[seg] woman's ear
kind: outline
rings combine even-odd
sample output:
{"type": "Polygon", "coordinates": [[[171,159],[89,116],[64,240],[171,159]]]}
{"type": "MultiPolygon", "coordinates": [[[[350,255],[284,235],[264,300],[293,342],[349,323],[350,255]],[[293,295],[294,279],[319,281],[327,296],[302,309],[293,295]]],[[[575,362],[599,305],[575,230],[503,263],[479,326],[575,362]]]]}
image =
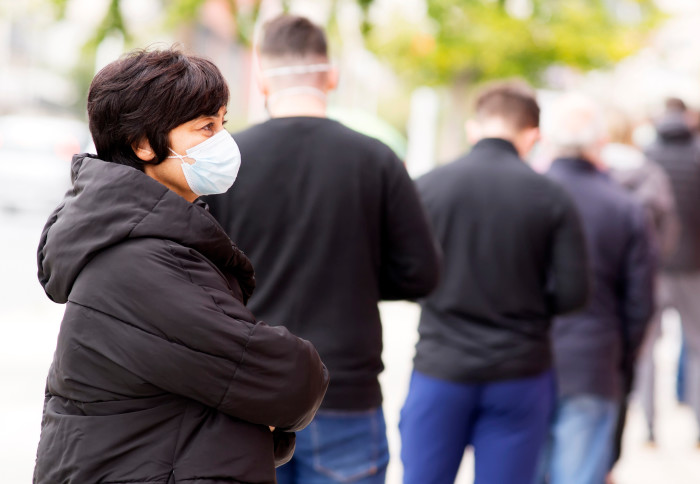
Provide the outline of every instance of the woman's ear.
{"type": "Polygon", "coordinates": [[[132,143],[132,149],[138,158],[145,162],[149,162],[155,159],[155,155],[153,151],[147,138],[143,137],[140,141],[132,143]]]}

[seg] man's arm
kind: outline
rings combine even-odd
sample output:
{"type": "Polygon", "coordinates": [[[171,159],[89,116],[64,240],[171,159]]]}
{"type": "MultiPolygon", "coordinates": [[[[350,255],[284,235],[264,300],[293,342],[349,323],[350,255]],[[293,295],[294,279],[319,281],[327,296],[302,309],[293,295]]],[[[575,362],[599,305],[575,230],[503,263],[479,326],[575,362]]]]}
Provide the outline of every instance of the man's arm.
{"type": "Polygon", "coordinates": [[[589,274],[585,241],[579,215],[574,203],[562,189],[560,193],[561,207],[556,216],[555,228],[552,241],[552,256],[548,295],[550,310],[552,314],[556,315],[572,312],[584,306],[590,292],[589,274]]]}
{"type": "Polygon", "coordinates": [[[625,364],[633,364],[654,310],[654,277],[656,269],[656,263],[650,239],[651,235],[648,220],[641,207],[635,207],[630,220],[631,231],[625,258],[623,281],[624,288],[622,296],[622,315],[624,346],[625,355],[624,356],[625,364]]]}
{"type": "Polygon", "coordinates": [[[415,299],[426,296],[438,285],[440,269],[440,255],[414,184],[402,163],[391,153],[392,158],[386,166],[384,185],[380,287],[381,298],[385,300],[415,299]]]}

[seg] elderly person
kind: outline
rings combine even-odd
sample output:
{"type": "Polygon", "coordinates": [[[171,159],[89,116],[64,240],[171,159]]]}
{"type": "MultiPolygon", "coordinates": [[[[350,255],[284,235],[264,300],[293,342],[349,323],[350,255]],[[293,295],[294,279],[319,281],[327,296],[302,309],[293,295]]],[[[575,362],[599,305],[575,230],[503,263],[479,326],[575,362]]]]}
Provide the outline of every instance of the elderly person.
{"type": "Polygon", "coordinates": [[[556,319],[553,328],[553,342],[558,388],[558,399],[550,435],[550,445],[543,468],[549,475],[549,484],[603,484],[610,464],[614,432],[622,396],[624,368],[631,368],[653,310],[653,258],[645,213],[641,205],[600,170],[600,151],[603,145],[605,127],[598,108],[591,100],[579,95],[571,94],[554,101],[543,133],[557,156],[547,174],[570,194],[579,211],[585,236],[592,283],[592,294],[584,310],[556,319]]]}
{"type": "Polygon", "coordinates": [[[295,431],[310,423],[328,385],[328,375],[312,345],[283,329],[260,323],[244,305],[254,286],[252,265],[197,199],[201,195],[226,191],[235,179],[241,161],[235,143],[223,127],[229,91],[220,71],[209,61],[172,50],[133,53],[105,67],[94,78],[88,96],[88,117],[98,155],[75,155],[72,165],[73,188],[47,221],[38,250],[39,278],[51,300],[66,305],[54,359],[48,375],[41,433],[34,476],[34,483],[142,482],[157,483],[198,482],[275,483],[275,467],[291,458],[295,431]]]}

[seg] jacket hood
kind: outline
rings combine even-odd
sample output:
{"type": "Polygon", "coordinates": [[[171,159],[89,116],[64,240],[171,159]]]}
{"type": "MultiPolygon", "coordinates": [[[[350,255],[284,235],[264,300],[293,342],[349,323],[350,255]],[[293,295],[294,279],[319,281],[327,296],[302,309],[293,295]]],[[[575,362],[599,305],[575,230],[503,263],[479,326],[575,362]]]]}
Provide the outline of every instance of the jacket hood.
{"type": "Polygon", "coordinates": [[[164,186],[135,168],[103,161],[86,154],[74,155],[71,167],[73,187],[49,218],[42,232],[37,255],[39,280],[49,298],[58,303],[65,303],[76,279],[87,263],[99,252],[127,240],[145,237],[167,239],[198,251],[219,268],[230,283],[235,279],[241,287],[245,301],[251,295],[255,285],[252,265],[245,255],[237,248],[206,208],[203,202],[190,203],[164,186]]]}
{"type": "Polygon", "coordinates": [[[691,138],[692,134],[691,130],[682,114],[678,113],[668,113],[659,119],[656,125],[657,132],[660,138],[666,140],[691,138]]]}
{"type": "Polygon", "coordinates": [[[630,171],[637,170],[645,165],[646,159],[644,154],[637,148],[620,143],[609,143],[601,150],[601,158],[605,165],[614,170],[625,171],[630,171]]]}

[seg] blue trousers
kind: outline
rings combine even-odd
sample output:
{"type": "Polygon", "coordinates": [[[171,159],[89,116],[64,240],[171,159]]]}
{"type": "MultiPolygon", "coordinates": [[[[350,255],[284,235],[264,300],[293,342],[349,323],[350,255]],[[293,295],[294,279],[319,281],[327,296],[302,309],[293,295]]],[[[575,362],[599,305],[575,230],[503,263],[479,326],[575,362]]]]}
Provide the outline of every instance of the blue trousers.
{"type": "Polygon", "coordinates": [[[384,484],[389,457],[385,423],[382,408],[359,412],[319,410],[309,426],[296,434],[296,450],[291,461],[277,469],[277,484],[326,484],[343,483],[366,484],[384,484]]]}
{"type": "Polygon", "coordinates": [[[430,377],[414,371],[411,380],[408,396],[401,413],[400,427],[402,443],[401,456],[404,468],[404,484],[450,484],[454,482],[466,447],[472,444],[475,454],[475,484],[533,484],[541,449],[547,437],[555,396],[553,373],[549,371],[534,377],[478,384],[457,383],[430,377]]]}
{"type": "Polygon", "coordinates": [[[580,395],[569,397],[561,397],[557,403],[554,420],[552,425],[550,439],[544,451],[540,475],[537,482],[553,484],[603,484],[608,471],[614,442],[614,432],[617,421],[619,402],[594,395],[580,395]],[[549,476],[547,481],[545,475],[549,476]]]}

